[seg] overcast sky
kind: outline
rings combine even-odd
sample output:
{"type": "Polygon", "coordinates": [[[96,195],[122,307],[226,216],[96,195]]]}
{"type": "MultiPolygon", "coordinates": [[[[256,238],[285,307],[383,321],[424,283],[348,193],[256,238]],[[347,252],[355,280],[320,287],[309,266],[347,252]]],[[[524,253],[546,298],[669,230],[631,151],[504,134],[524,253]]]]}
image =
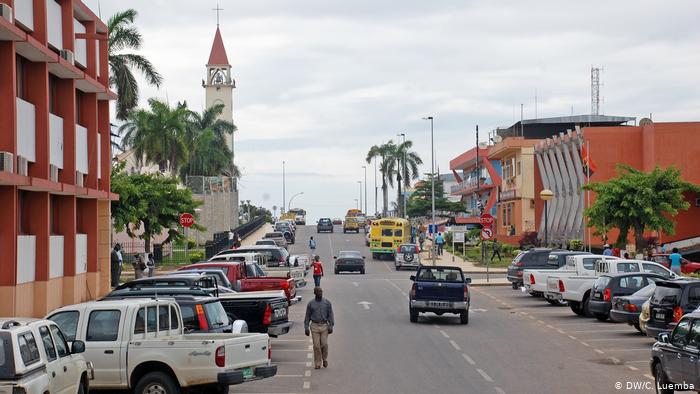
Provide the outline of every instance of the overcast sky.
{"type": "MultiPolygon", "coordinates": [[[[474,146],[476,123],[484,133],[499,126],[508,126],[520,118],[520,104],[524,103],[524,118],[535,118],[535,94],[539,117],[590,113],[590,67],[602,66],[602,113],[642,118],[652,113],[654,121],[700,121],[700,28],[700,5],[697,0],[571,1],[538,0],[468,1],[292,0],[221,1],[221,31],[238,89],[234,91],[236,133],[236,161],[244,174],[239,184],[240,198],[269,208],[282,203],[282,159],[287,163],[287,198],[304,191],[291,205],[306,208],[311,218],[338,217],[355,204],[367,149],[405,132],[425,162],[422,172],[430,172],[430,125],[420,117],[434,115],[436,162],[442,173],[449,171],[449,160],[474,146]]],[[[142,85],[142,105],[148,97],[167,98],[171,103],[186,100],[193,109],[203,109],[204,91],[201,85],[216,26],[215,1],[135,0],[101,0],[84,0],[104,20],[117,11],[134,7],[139,13],[137,24],[145,39],[142,51],[155,65],[166,81],[160,90],[142,85]]],[[[367,176],[370,211],[374,211],[374,166],[369,166],[367,176]]]]}

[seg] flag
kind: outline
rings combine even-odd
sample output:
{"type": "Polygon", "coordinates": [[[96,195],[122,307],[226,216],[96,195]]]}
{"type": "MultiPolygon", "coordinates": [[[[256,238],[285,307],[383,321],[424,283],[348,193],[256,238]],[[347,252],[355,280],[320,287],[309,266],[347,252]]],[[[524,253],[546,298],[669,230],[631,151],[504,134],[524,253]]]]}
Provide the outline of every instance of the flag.
{"type": "Polygon", "coordinates": [[[588,174],[589,177],[593,175],[596,171],[597,167],[589,155],[590,155],[584,144],[581,149],[581,157],[584,168],[584,174],[588,174]]]}

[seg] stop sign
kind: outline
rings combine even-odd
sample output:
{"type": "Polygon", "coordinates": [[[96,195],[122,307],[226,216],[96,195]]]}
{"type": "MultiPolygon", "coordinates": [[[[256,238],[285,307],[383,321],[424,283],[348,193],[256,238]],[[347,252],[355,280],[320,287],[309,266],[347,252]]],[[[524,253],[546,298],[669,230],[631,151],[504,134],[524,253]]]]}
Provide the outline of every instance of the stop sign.
{"type": "Polygon", "coordinates": [[[493,216],[489,213],[485,213],[481,215],[480,220],[481,225],[486,228],[492,226],[495,220],[493,216]]]}
{"type": "Polygon", "coordinates": [[[180,215],[180,224],[184,227],[189,227],[193,225],[195,221],[193,215],[189,213],[184,213],[180,215]]]}

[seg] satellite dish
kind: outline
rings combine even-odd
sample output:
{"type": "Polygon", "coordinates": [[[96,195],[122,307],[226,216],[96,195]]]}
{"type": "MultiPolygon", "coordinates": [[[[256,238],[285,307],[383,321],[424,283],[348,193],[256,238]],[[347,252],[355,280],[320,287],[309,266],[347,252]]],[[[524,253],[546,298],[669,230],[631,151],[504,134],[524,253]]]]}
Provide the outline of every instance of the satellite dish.
{"type": "Polygon", "coordinates": [[[643,118],[639,121],[639,126],[643,126],[652,125],[653,123],[653,121],[649,118],[645,118],[647,117],[643,118]]]}
{"type": "Polygon", "coordinates": [[[488,147],[487,143],[485,142],[479,142],[478,146],[479,146],[480,149],[484,149],[488,147]]]}
{"type": "Polygon", "coordinates": [[[500,143],[503,139],[500,135],[496,134],[493,138],[494,143],[500,143]]]}

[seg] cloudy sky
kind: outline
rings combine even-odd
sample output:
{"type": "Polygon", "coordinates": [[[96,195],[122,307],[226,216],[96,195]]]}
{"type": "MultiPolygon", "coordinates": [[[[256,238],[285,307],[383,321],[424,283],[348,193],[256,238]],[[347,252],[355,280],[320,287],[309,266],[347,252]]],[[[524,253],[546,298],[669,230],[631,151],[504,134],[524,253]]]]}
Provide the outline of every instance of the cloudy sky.
{"type": "MultiPolygon", "coordinates": [[[[367,149],[405,132],[425,162],[422,173],[430,171],[430,125],[420,117],[434,115],[436,162],[442,172],[447,172],[449,160],[475,145],[475,124],[483,131],[510,125],[520,118],[520,103],[524,104],[524,118],[535,118],[535,95],[539,117],[590,113],[590,67],[603,66],[603,114],[645,117],[652,113],[655,121],[699,121],[700,95],[700,6],[696,0],[652,1],[611,1],[511,0],[494,1],[278,0],[234,1],[221,0],[221,31],[237,85],[234,94],[234,118],[239,130],[236,139],[236,161],[243,171],[239,196],[269,208],[282,205],[282,160],[287,162],[287,198],[304,191],[291,205],[306,208],[312,218],[323,216],[338,217],[355,204],[367,149]]],[[[186,99],[192,108],[203,109],[204,91],[201,85],[216,26],[215,1],[137,0],[100,0],[84,1],[105,19],[118,10],[134,7],[139,13],[137,24],[145,39],[142,53],[150,59],[166,80],[160,90],[142,86],[142,101],[152,96],[167,99],[172,103],[186,99]]],[[[374,210],[374,167],[369,165],[367,177],[370,212],[374,210]]]]}

